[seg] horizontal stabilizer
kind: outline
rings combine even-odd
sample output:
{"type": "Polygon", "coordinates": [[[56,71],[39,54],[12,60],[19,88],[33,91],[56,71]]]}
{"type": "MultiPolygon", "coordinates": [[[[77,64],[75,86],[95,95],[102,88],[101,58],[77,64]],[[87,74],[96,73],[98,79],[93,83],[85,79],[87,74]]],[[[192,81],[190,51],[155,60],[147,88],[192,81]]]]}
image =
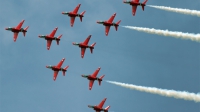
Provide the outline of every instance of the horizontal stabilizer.
{"type": "Polygon", "coordinates": [[[23,31],[22,31],[24,36],[24,38],[29,27],[28,25],[23,31]]]}
{"type": "Polygon", "coordinates": [[[94,45],[95,47],[96,42],[94,43],[90,46],[90,50],[92,54],[93,53],[94,45]]]}
{"type": "Polygon", "coordinates": [[[142,6],[142,10],[144,11],[144,6],[142,6]]]}
{"type": "Polygon", "coordinates": [[[61,35],[56,38],[59,39],[62,37],[62,33],[61,35]]]}
{"type": "Polygon", "coordinates": [[[116,31],[118,30],[118,27],[121,21],[120,19],[116,24],[114,24],[116,31]]]}
{"type": "Polygon", "coordinates": [[[57,45],[59,45],[60,38],[63,36],[61,35],[56,38],[57,45]]]}
{"type": "Polygon", "coordinates": [[[145,0],[142,4],[142,9],[144,12],[144,6],[146,6],[146,2],[149,0],[145,0]]]}
{"type": "Polygon", "coordinates": [[[79,15],[80,19],[81,23],[82,21],[82,16],[83,18],[86,11],[83,12],[79,15]]]}
{"type": "Polygon", "coordinates": [[[104,112],[108,112],[108,110],[110,107],[111,106],[107,106],[104,110],[104,112]]]}
{"type": "Polygon", "coordinates": [[[100,86],[101,84],[101,82],[105,75],[104,75],[100,77],[99,77],[98,81],[100,86]]]}
{"type": "Polygon", "coordinates": [[[145,5],[146,5],[146,4],[148,0],[146,0],[141,4],[145,5]]]}
{"type": "Polygon", "coordinates": [[[66,72],[69,66],[66,66],[66,67],[62,69],[63,73],[63,76],[65,76],[65,72],[66,72]]]}
{"type": "Polygon", "coordinates": [[[24,30],[27,31],[29,27],[28,25],[24,30]]]}

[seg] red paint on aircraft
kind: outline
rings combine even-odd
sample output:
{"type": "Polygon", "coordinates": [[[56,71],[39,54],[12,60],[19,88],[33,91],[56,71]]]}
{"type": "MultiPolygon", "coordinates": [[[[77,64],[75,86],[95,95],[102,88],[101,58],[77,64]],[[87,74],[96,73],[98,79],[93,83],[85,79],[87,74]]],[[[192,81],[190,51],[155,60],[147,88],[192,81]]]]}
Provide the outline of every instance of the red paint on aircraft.
{"type": "Polygon", "coordinates": [[[79,46],[81,49],[81,57],[84,58],[84,56],[86,48],[90,48],[91,53],[93,53],[94,45],[95,47],[96,42],[89,46],[88,45],[89,41],[91,37],[91,35],[89,35],[84,42],[78,43],[73,42],[72,44],[75,45],[79,46]]]}
{"type": "Polygon", "coordinates": [[[128,4],[130,4],[132,7],[132,12],[133,16],[135,16],[137,8],[137,6],[142,6],[142,10],[144,11],[144,7],[145,7],[148,0],[146,0],[142,3],[139,2],[139,0],[124,0],[123,3],[128,4]]]}
{"type": "Polygon", "coordinates": [[[14,42],[16,42],[18,35],[19,32],[22,32],[25,38],[25,36],[27,31],[29,27],[28,25],[26,28],[21,28],[25,20],[23,20],[15,27],[11,27],[5,28],[5,30],[12,31],[14,34],[14,38],[13,36],[14,42]]]}
{"type": "Polygon", "coordinates": [[[61,67],[63,63],[65,60],[65,58],[64,58],[56,65],[53,66],[49,65],[45,67],[48,68],[49,68],[53,70],[54,72],[53,80],[55,81],[57,77],[59,71],[62,71],[63,72],[63,76],[65,76],[65,72],[66,72],[69,66],[67,66],[63,68],[61,67]]]}
{"type": "Polygon", "coordinates": [[[114,23],[113,21],[116,15],[116,13],[115,13],[106,21],[97,21],[98,24],[103,24],[105,27],[105,34],[107,37],[111,26],[114,26],[116,31],[118,30],[118,27],[121,21],[120,19],[118,22],[114,23]]]}
{"type": "Polygon", "coordinates": [[[93,105],[88,105],[89,108],[93,108],[96,112],[105,111],[103,112],[108,112],[108,108],[109,110],[110,106],[105,107],[107,108],[102,108],[107,98],[104,98],[100,103],[99,105],[91,106],[93,105]]]}
{"type": "Polygon", "coordinates": [[[99,67],[93,74],[89,75],[80,75],[83,77],[88,79],[89,81],[89,90],[91,90],[93,86],[94,81],[97,80],[99,83],[100,86],[101,84],[102,79],[103,81],[103,77],[106,75],[102,75],[102,76],[98,78],[97,76],[101,68],[99,67]]]}
{"type": "Polygon", "coordinates": [[[62,12],[63,15],[68,15],[70,18],[70,26],[73,27],[74,23],[76,17],[79,17],[81,22],[82,22],[82,18],[83,18],[86,11],[83,11],[83,12],[79,14],[77,13],[81,5],[82,4],[78,4],[78,6],[76,6],[74,10],[70,12],[62,12]]]}
{"type": "Polygon", "coordinates": [[[58,43],[56,44],[59,45],[59,42],[62,36],[63,35],[61,35],[57,37],[54,36],[58,28],[57,26],[49,35],[40,35],[37,37],[41,38],[45,38],[43,39],[47,40],[47,50],[49,50],[53,39],[54,40],[58,43]]]}

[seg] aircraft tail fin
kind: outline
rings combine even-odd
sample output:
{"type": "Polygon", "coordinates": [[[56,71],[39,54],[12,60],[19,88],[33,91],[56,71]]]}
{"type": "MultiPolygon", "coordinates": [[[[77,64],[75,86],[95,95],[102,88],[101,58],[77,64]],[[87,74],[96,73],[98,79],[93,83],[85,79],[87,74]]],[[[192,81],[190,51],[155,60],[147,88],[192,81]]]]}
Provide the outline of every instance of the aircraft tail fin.
{"type": "Polygon", "coordinates": [[[63,73],[63,76],[65,76],[65,72],[66,72],[69,66],[66,66],[66,67],[62,69],[63,73]]]}
{"type": "Polygon", "coordinates": [[[101,82],[105,75],[102,75],[102,76],[98,78],[99,85],[101,85],[101,82]]]}
{"type": "Polygon", "coordinates": [[[108,110],[110,107],[111,106],[107,106],[104,110],[104,112],[108,112],[108,110]]]}
{"type": "Polygon", "coordinates": [[[81,23],[82,22],[82,18],[83,18],[86,11],[83,11],[79,16],[80,18],[81,23]]]}
{"type": "Polygon", "coordinates": [[[93,53],[94,45],[95,47],[96,42],[94,43],[90,46],[90,50],[92,54],[93,53]]]}
{"type": "Polygon", "coordinates": [[[57,45],[59,45],[60,38],[63,36],[61,35],[56,38],[57,45]]]}
{"type": "Polygon", "coordinates": [[[148,0],[145,0],[142,4],[142,9],[144,12],[144,7],[146,4],[148,0]]]}
{"type": "Polygon", "coordinates": [[[118,30],[118,27],[121,21],[120,19],[118,22],[114,24],[116,31],[118,30]]]}
{"type": "Polygon", "coordinates": [[[24,38],[29,27],[28,25],[23,31],[23,32],[24,38]]]}

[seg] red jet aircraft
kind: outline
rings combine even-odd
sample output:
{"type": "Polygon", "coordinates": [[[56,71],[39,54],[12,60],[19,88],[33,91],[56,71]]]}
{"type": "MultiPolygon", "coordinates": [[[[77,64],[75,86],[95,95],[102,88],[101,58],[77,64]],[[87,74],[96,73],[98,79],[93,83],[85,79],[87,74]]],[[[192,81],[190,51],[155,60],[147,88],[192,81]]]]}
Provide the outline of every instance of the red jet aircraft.
{"type": "Polygon", "coordinates": [[[97,107],[97,105],[94,106],[88,105],[89,108],[93,108],[96,112],[105,111],[103,112],[108,112],[108,108],[109,110],[110,106],[108,106],[104,109],[102,108],[107,98],[104,98],[97,107]]]}
{"type": "Polygon", "coordinates": [[[63,36],[61,35],[57,37],[54,37],[55,34],[58,28],[57,26],[50,34],[45,36],[46,35],[40,35],[37,37],[44,38],[46,41],[47,39],[47,50],[49,50],[52,42],[52,40],[56,40],[58,46],[59,44],[60,38],[63,36]]]}
{"type": "Polygon", "coordinates": [[[78,5],[73,11],[69,12],[62,12],[62,14],[67,15],[70,17],[70,23],[72,28],[75,20],[75,17],[80,17],[80,21],[82,22],[82,18],[84,17],[84,13],[87,11],[85,11],[80,14],[77,13],[81,5],[82,4],[78,4],[78,5]]]}
{"type": "Polygon", "coordinates": [[[63,63],[65,60],[65,58],[64,58],[56,65],[58,66],[52,66],[50,65],[45,67],[48,68],[49,68],[53,70],[54,72],[53,80],[55,81],[57,77],[59,71],[63,71],[63,76],[65,76],[65,72],[66,72],[69,66],[67,66],[64,68],[61,67],[63,63]]]}
{"type": "Polygon", "coordinates": [[[86,48],[90,48],[91,53],[93,53],[94,45],[95,47],[96,42],[94,43],[90,46],[88,46],[88,43],[91,37],[91,35],[89,35],[84,42],[78,43],[74,43],[74,42],[71,44],[79,46],[81,49],[81,56],[83,59],[85,52],[86,48]]]}
{"type": "Polygon", "coordinates": [[[25,37],[27,30],[29,27],[28,25],[27,27],[23,29],[24,28],[21,28],[25,20],[23,20],[15,27],[10,28],[12,27],[5,28],[5,30],[8,30],[13,32],[14,34],[14,42],[16,42],[18,35],[19,32],[23,32],[24,37],[25,37]]]}
{"type": "Polygon", "coordinates": [[[120,19],[117,23],[114,23],[113,21],[116,15],[116,13],[114,13],[110,18],[109,20],[105,21],[97,21],[98,24],[103,24],[105,27],[105,33],[107,37],[110,29],[110,26],[115,26],[116,31],[117,31],[119,24],[121,21],[120,19]]]}
{"type": "Polygon", "coordinates": [[[123,2],[127,4],[133,5],[132,6],[132,12],[133,16],[135,16],[137,8],[137,6],[142,6],[143,12],[144,10],[144,6],[146,6],[146,2],[149,0],[146,0],[142,3],[139,2],[139,0],[132,0],[128,1],[124,0],[123,2]]]}
{"type": "Polygon", "coordinates": [[[103,78],[105,75],[101,76],[100,78],[96,77],[101,68],[100,67],[91,75],[82,75],[82,77],[87,78],[89,81],[89,90],[91,90],[94,82],[96,80],[98,80],[100,86],[101,84],[101,82],[103,78]]]}

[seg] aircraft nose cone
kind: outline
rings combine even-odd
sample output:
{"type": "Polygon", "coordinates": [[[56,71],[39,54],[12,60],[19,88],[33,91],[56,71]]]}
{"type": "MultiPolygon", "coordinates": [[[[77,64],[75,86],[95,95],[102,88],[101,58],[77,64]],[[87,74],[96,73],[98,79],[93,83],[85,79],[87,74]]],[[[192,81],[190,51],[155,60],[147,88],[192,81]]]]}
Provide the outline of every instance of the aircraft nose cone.
{"type": "Polygon", "coordinates": [[[96,22],[99,23],[99,21],[96,22]]]}
{"type": "Polygon", "coordinates": [[[75,45],[74,41],[72,44],[75,45]]]}
{"type": "Polygon", "coordinates": [[[64,12],[61,13],[64,14],[64,12]]]}
{"type": "Polygon", "coordinates": [[[5,28],[5,30],[8,30],[8,28],[5,28]]]}
{"type": "Polygon", "coordinates": [[[48,68],[48,66],[45,67],[48,68]]]}

